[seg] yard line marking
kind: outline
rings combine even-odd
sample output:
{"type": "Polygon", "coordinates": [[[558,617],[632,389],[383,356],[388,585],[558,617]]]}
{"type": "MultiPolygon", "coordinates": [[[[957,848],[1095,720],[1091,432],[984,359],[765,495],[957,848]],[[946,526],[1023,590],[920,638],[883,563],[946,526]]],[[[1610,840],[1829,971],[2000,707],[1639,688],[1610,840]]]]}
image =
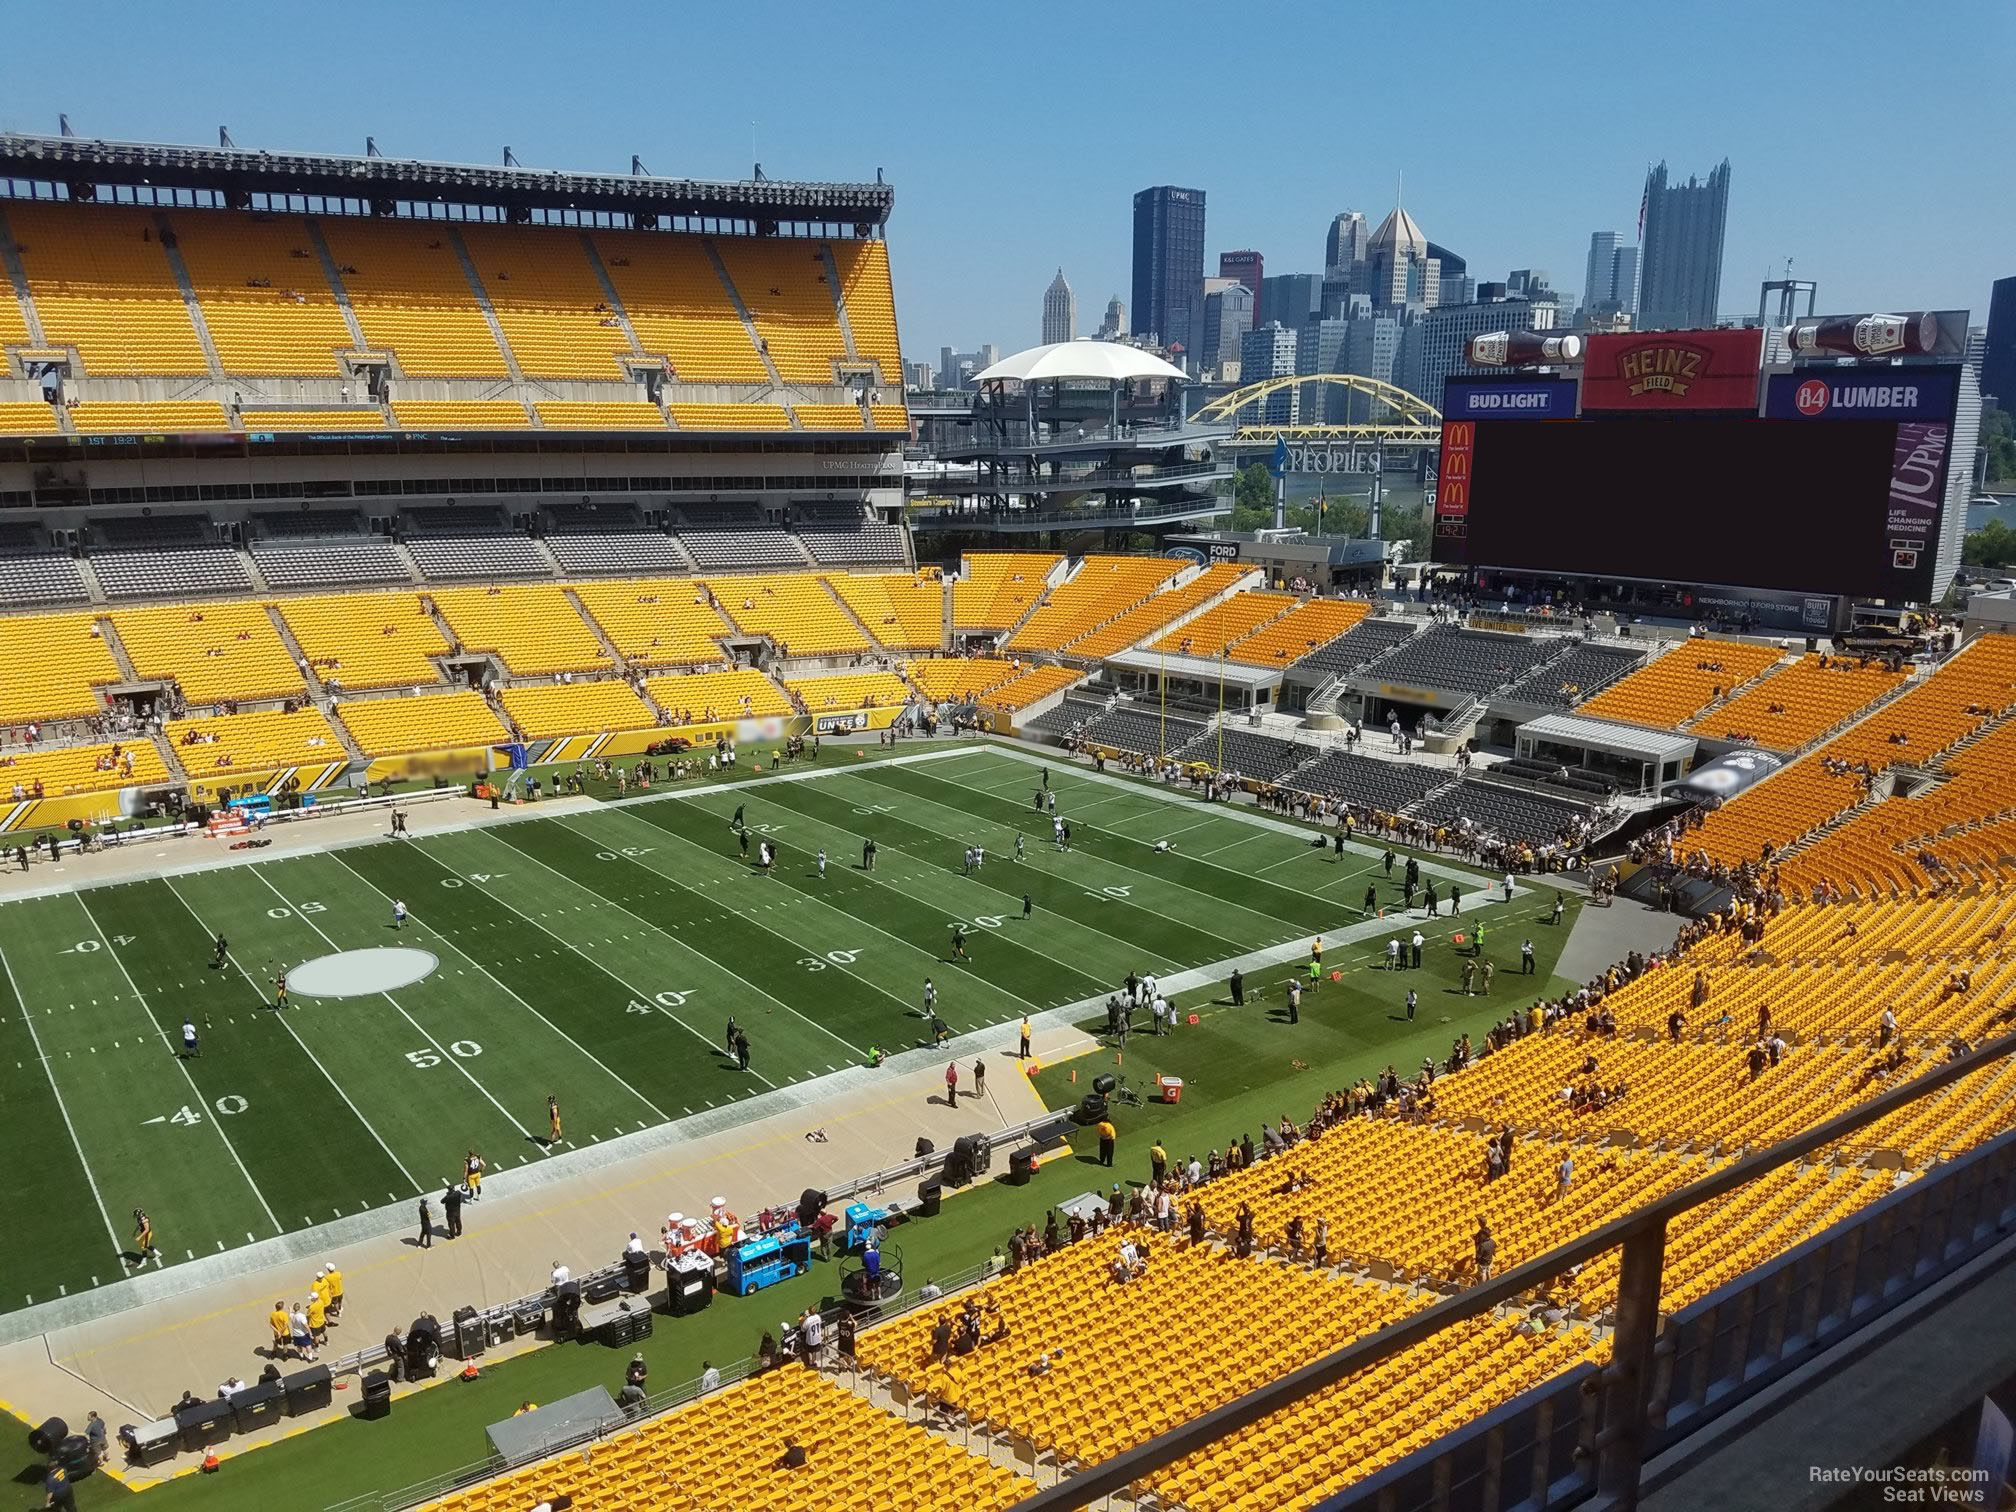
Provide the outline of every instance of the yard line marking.
{"type": "MultiPolygon", "coordinates": [[[[72,894],[87,918],[139,1003],[165,1042],[172,1043],[159,1024],[139,987],[85,900],[84,893],[72,894]]],[[[213,1119],[210,1123],[274,1227],[277,1234],[285,1232],[262,1192],[254,1181],[220,1122],[213,1119]]],[[[205,1101],[185,1062],[177,1056],[176,1064],[199,1103],[205,1101]]]]}
{"type": "MultiPolygon", "coordinates": [[[[451,1055],[443,1045],[388,992],[380,995],[426,1039],[430,1047],[442,1056],[444,1062],[450,1064],[496,1108],[510,1126],[527,1139],[533,1138],[530,1130],[521,1123],[478,1081],[459,1057],[451,1055]]],[[[290,899],[278,889],[266,875],[263,867],[253,866],[246,869],[260,880],[334,951],[341,952],[342,948],[306,915],[302,914],[290,899]]]]}
{"type": "MultiPolygon", "coordinates": [[[[655,993],[640,990],[635,985],[599,963],[593,963],[613,980],[620,984],[640,1001],[651,1004],[656,1011],[711,1047],[715,1044],[713,1039],[679,1017],[657,1001],[655,993]]],[[[555,934],[531,916],[518,909],[506,898],[495,892],[486,891],[486,896],[490,896],[495,901],[527,921],[570,951],[584,959],[589,959],[583,952],[562,937],[555,934]]],[[[425,845],[417,845],[412,848],[425,856],[449,875],[458,875],[425,845]]],[[[521,853],[529,859],[571,882],[572,878],[566,878],[566,874],[560,873],[539,858],[528,853],[521,853]]],[[[669,1116],[658,1109],[647,1100],[642,1099],[640,1094],[640,1100],[663,1121],[669,1121],[669,1116]]],[[[751,1074],[755,1075],[767,1085],[774,1087],[776,1085],[752,1070],[751,1074]]],[[[585,888],[586,884],[577,882],[573,884],[585,888]]],[[[515,852],[517,847],[508,847],[515,852]]],[[[623,907],[617,903],[616,907],[623,907]]]]}
{"type": "MultiPolygon", "coordinates": [[[[421,920],[421,927],[463,956],[480,972],[587,1059],[598,1067],[662,1120],[667,1120],[668,1116],[627,1081],[577,1042],[487,968],[469,952],[430,925],[421,920]]],[[[375,891],[375,886],[336,852],[328,852],[329,857],[375,891]]]]}
{"type": "MultiPolygon", "coordinates": [[[[422,1189],[417,1181],[354,1103],[345,1089],[333,1076],[283,1015],[277,1020],[335,1090],[358,1120],[418,1193],[422,1189]]],[[[164,877],[162,881],[206,933],[211,933],[209,927],[175,885],[173,879],[164,877]]],[[[232,965],[263,1002],[264,990],[235,956],[230,957],[232,965]]]]}
{"type": "MultiPolygon", "coordinates": [[[[829,1029],[803,1014],[781,999],[763,990],[721,962],[656,926],[648,917],[637,913],[617,899],[604,899],[608,904],[637,918],[649,928],[654,929],[678,949],[690,955],[697,956],[736,981],[740,982],[752,992],[783,1009],[787,1012],[818,1029],[847,1048],[865,1059],[865,1052],[835,1034],[829,1029]]],[[[477,832],[504,845],[515,854],[530,860],[574,887],[588,891],[598,897],[603,897],[584,882],[560,870],[541,858],[506,841],[496,831],[486,830],[477,832]]],[[[715,1042],[712,1036],[705,1034],[689,1025],[684,1026],[711,1046],[715,1042]]],[[[638,866],[642,869],[654,871],[654,875],[664,876],[667,874],[656,872],[654,868],[644,867],[639,859],[625,858],[630,864],[638,866]]],[[[752,1067],[751,1074],[771,1086],[776,1086],[752,1067]]],[[[673,879],[666,876],[666,881],[671,881],[675,886],[680,885],[673,879]]],[[[651,995],[639,995],[649,1000],[656,1001],[651,995]]],[[[653,826],[654,831],[658,833],[667,833],[653,826]]],[[[667,1010],[667,1016],[672,1016],[667,1010]]]]}

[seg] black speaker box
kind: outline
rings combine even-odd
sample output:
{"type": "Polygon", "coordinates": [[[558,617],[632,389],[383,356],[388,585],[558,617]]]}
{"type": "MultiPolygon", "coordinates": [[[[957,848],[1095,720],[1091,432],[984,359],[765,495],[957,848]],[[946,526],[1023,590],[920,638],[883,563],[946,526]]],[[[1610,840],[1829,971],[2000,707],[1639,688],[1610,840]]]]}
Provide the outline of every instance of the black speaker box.
{"type": "Polygon", "coordinates": [[[233,1394],[229,1400],[234,1410],[236,1431],[244,1433],[268,1426],[280,1420],[286,1410],[288,1394],[283,1381],[257,1383],[233,1394]]]}
{"type": "Polygon", "coordinates": [[[313,1364],[286,1377],[283,1382],[286,1398],[286,1409],[289,1416],[301,1416],[329,1405],[332,1399],[332,1379],[329,1367],[321,1364],[313,1364]]]}

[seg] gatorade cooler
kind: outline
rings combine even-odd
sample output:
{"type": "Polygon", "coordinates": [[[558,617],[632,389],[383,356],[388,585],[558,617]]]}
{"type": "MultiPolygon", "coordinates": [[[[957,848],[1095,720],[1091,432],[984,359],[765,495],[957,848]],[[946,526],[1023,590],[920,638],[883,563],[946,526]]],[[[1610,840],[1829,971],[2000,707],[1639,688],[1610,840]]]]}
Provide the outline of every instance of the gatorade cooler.
{"type": "Polygon", "coordinates": [[[1180,1104],[1183,1088],[1183,1081],[1180,1077],[1158,1074],[1156,1080],[1160,1101],[1166,1104],[1180,1104]]]}

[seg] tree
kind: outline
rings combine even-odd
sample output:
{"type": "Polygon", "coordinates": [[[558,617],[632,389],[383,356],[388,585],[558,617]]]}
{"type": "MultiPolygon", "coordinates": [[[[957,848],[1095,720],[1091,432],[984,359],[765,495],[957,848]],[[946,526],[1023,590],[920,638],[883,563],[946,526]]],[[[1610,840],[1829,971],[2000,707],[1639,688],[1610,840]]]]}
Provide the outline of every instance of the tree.
{"type": "Polygon", "coordinates": [[[1998,519],[1991,519],[1983,529],[1968,534],[1964,541],[1963,560],[1966,565],[1993,568],[2005,567],[2016,561],[2016,531],[1998,519]]]}
{"type": "Polygon", "coordinates": [[[1980,445],[1986,457],[1986,478],[1988,482],[2016,482],[2016,418],[1998,405],[1984,409],[1980,434],[1980,445]]]}
{"type": "Polygon", "coordinates": [[[1255,462],[1242,469],[1237,478],[1234,499],[1236,508],[1248,511],[1263,509],[1271,513],[1274,500],[1274,482],[1265,465],[1255,462]]]}

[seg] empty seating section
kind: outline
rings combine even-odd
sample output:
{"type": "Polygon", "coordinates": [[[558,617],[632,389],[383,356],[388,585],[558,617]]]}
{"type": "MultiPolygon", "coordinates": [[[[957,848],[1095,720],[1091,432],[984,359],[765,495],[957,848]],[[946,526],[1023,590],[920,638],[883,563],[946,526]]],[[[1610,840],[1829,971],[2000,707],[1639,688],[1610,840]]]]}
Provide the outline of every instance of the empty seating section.
{"type": "Polygon", "coordinates": [[[1313,599],[1305,602],[1231,645],[1227,653],[1230,660],[1244,664],[1269,667],[1287,666],[1317,651],[1364,621],[1371,607],[1365,600],[1313,599]]]}
{"type": "Polygon", "coordinates": [[[509,735],[479,692],[461,691],[342,702],[336,713],[360,749],[370,757],[493,745],[508,741],[509,735]]]}
{"type": "Polygon", "coordinates": [[[1148,650],[1214,658],[1261,627],[1281,617],[1298,604],[1295,596],[1267,591],[1249,591],[1236,594],[1146,644],[1148,650]]]}
{"type": "Polygon", "coordinates": [[[1703,638],[1683,641],[1648,665],[1617,682],[1580,706],[1578,712],[1587,716],[1617,720],[1662,729],[1676,729],[1707,710],[1718,698],[1727,698],[1780,660],[1782,653],[1775,647],[1703,638]]]}
{"type": "Polygon", "coordinates": [[[805,567],[807,560],[795,537],[787,531],[768,526],[726,527],[688,527],[679,532],[680,543],[701,570],[777,567],[805,567]]]}
{"type": "Polygon", "coordinates": [[[789,414],[780,403],[722,403],[714,404],[668,403],[666,407],[677,426],[684,431],[784,431],[792,429],[789,414]]]}
{"type": "Polygon", "coordinates": [[[882,646],[900,650],[936,649],[943,644],[944,585],[935,571],[929,573],[874,575],[832,574],[824,580],[882,646]]]}
{"type": "Polygon", "coordinates": [[[0,606],[50,604],[85,601],[90,596],[76,562],[67,552],[53,549],[43,529],[25,522],[0,523],[0,606]]]}
{"type": "Polygon", "coordinates": [[[1413,621],[1382,618],[1366,618],[1338,638],[1314,650],[1297,664],[1310,672],[1348,674],[1354,672],[1416,634],[1421,627],[1413,621]]]}
{"type": "Polygon", "coordinates": [[[10,279],[0,283],[0,347],[31,344],[29,328],[10,279]]]}
{"type": "MultiPolygon", "coordinates": [[[[452,243],[453,230],[443,224],[382,222],[331,215],[318,223],[369,348],[392,350],[404,375],[416,377],[507,378],[509,371],[452,243]]],[[[462,420],[435,422],[467,426],[478,422],[462,420]]]]}
{"type": "Polygon", "coordinates": [[[1523,677],[1538,664],[1559,652],[1562,644],[1555,638],[1515,636],[1436,624],[1382,658],[1377,665],[1381,681],[1480,695],[1523,677]]]}
{"type": "Polygon", "coordinates": [[[906,560],[904,531],[892,521],[864,517],[851,523],[843,524],[808,520],[800,523],[797,533],[799,540],[820,564],[903,564],[906,560]]]}
{"type": "Polygon", "coordinates": [[[792,409],[802,429],[810,431],[859,431],[864,429],[863,415],[859,406],[854,404],[811,404],[802,402],[792,404],[792,409]]]}
{"type": "Polygon", "coordinates": [[[163,733],[191,779],[219,778],[293,766],[318,765],[348,760],[339,736],[319,709],[310,706],[288,711],[272,709],[167,721],[163,733]]]}
{"type": "Polygon", "coordinates": [[[1097,713],[1086,722],[1080,732],[1081,741],[1087,746],[1158,755],[1172,752],[1203,734],[1204,726],[1196,721],[1164,715],[1158,710],[1121,705],[1110,711],[1097,713]]]}
{"type": "Polygon", "coordinates": [[[783,656],[809,656],[864,653],[873,648],[817,577],[804,574],[751,577],[711,577],[706,580],[719,608],[743,633],[768,636],[783,656]]]}
{"type": "Polygon", "coordinates": [[[533,406],[543,428],[551,430],[593,430],[662,431],[666,429],[665,415],[655,404],[641,401],[537,401],[533,406]]]}
{"type": "Polygon", "coordinates": [[[0,724],[12,725],[90,716],[104,711],[100,688],[126,680],[92,612],[9,617],[0,621],[0,641],[7,649],[0,661],[0,724]]]}
{"type": "Polygon", "coordinates": [[[989,691],[981,700],[984,706],[1012,714],[1080,681],[1086,674],[1078,669],[1066,666],[1046,666],[1033,668],[989,691]]]}
{"type": "Polygon", "coordinates": [[[276,631],[264,605],[257,602],[209,604],[197,609],[184,606],[116,610],[109,616],[137,674],[144,679],[174,680],[190,705],[296,696],[304,691],[303,675],[276,631]]]}
{"type": "Polygon", "coordinates": [[[1712,813],[1686,836],[1686,847],[1732,865],[1757,858],[1767,844],[1779,851],[1864,799],[1868,787],[1859,767],[1878,775],[1893,765],[1928,766],[1998,715],[2016,707],[2016,636],[1990,633],[1968,643],[1921,682],[1782,771],[1744,791],[1712,813]]]}
{"type": "Polygon", "coordinates": [[[243,429],[249,433],[266,432],[373,432],[387,429],[387,422],[382,409],[373,407],[331,410],[243,410],[240,417],[243,429]]]}
{"type": "Polygon", "coordinates": [[[530,539],[513,531],[493,535],[409,536],[405,546],[424,577],[441,580],[507,577],[551,577],[551,564],[530,539]]]}
{"type": "Polygon", "coordinates": [[[1747,691],[1698,719],[1692,727],[1698,734],[1747,742],[1777,750],[1793,750],[1819,738],[1906,680],[1904,671],[1892,672],[1879,662],[1861,666],[1849,658],[1830,658],[1810,654],[1751,685],[1747,691]]]}
{"type": "Polygon", "coordinates": [[[832,384],[836,378],[836,364],[850,361],[839,319],[835,291],[828,274],[824,243],[794,238],[717,237],[712,243],[755,327],[760,344],[784,383],[832,384]]]}
{"type": "Polygon", "coordinates": [[[341,376],[343,370],[335,353],[353,349],[355,344],[301,216],[176,210],[171,215],[178,248],[222,367],[232,374],[341,376]]]}
{"type": "MultiPolygon", "coordinates": [[[[1004,644],[1013,649],[1059,650],[1133,609],[1183,569],[1181,563],[1166,559],[1087,555],[1068,581],[1054,588],[1048,598],[1004,644]]],[[[1165,619],[1143,627],[1144,634],[1165,619]]]]}
{"type": "Polygon", "coordinates": [[[4,211],[48,345],[76,347],[86,376],[199,376],[209,372],[208,362],[164,251],[154,211],[138,208],[8,201],[4,211]]]}
{"type": "Polygon", "coordinates": [[[541,584],[434,590],[429,597],[461,649],[495,654],[512,676],[535,676],[606,669],[610,664],[608,653],[558,585],[541,584]]]}
{"type": "Polygon", "coordinates": [[[532,740],[565,736],[652,728],[658,719],[629,686],[621,681],[604,680],[591,682],[502,689],[498,698],[515,731],[532,740]]]}
{"type": "Polygon", "coordinates": [[[608,305],[607,296],[577,232],[560,228],[466,225],[457,230],[519,369],[529,378],[613,380],[627,376],[618,358],[633,355],[628,337],[608,305]]]}
{"type": "MultiPolygon", "coordinates": [[[[645,353],[669,359],[675,380],[684,383],[767,383],[768,373],[700,238],[656,233],[597,232],[593,232],[593,242],[645,353]]],[[[764,406],[776,413],[778,424],[764,428],[785,428],[781,408],[764,406]]]]}
{"type": "Polygon", "coordinates": [[[221,405],[211,401],[167,401],[143,402],[89,401],[74,405],[69,411],[72,427],[79,435],[115,435],[227,431],[231,426],[221,405]]]}
{"type": "Polygon", "coordinates": [[[525,406],[514,400],[401,400],[391,405],[395,422],[401,429],[422,431],[487,430],[521,430],[531,428],[525,406]]]}
{"type": "Polygon", "coordinates": [[[673,540],[661,532],[635,529],[598,534],[548,535],[546,546],[566,574],[622,574],[679,572],[688,569],[688,559],[673,540]]]}
{"type": "Polygon", "coordinates": [[[984,657],[964,658],[915,659],[905,667],[907,678],[932,702],[970,702],[1024,674],[1021,664],[1011,661],[984,657]]]}
{"type": "Polygon", "coordinates": [[[284,588],[406,582],[411,574],[393,543],[376,538],[352,537],[317,542],[313,545],[256,541],[247,549],[269,587],[284,588]]]}
{"type": "Polygon", "coordinates": [[[772,1371],[706,1396],[683,1410],[597,1444],[592,1457],[576,1453],[500,1477],[431,1505],[439,1512],[520,1512],[541,1502],[592,1512],[644,1509],[660,1512],[848,1512],[1003,1512],[1033,1492],[1034,1484],[873,1405],[815,1372],[792,1368],[772,1371]],[[778,1465],[787,1438],[805,1447],[807,1465],[794,1471],[778,1465]]]}
{"type": "Polygon", "coordinates": [[[1506,691],[1507,699],[1561,708],[1574,707],[1641,664],[1644,654],[1638,650],[1594,644],[1583,644],[1552,665],[1544,666],[1506,691]]]}
{"type": "Polygon", "coordinates": [[[256,514],[252,522],[262,538],[298,540],[355,537],[362,532],[363,520],[355,510],[343,508],[303,508],[297,510],[256,514]]]}
{"type": "Polygon", "coordinates": [[[969,553],[963,558],[961,574],[953,587],[953,616],[955,628],[962,632],[1002,631],[1015,624],[1045,592],[1048,578],[1062,559],[1049,553],[969,553]]]}
{"type": "Polygon", "coordinates": [[[784,684],[801,702],[808,713],[813,714],[877,707],[900,707],[912,700],[909,688],[896,674],[884,671],[866,671],[827,676],[784,677],[784,684]]]}
{"type": "Polygon", "coordinates": [[[705,587],[690,577],[576,585],[574,594],[628,664],[638,667],[699,666],[720,663],[726,659],[718,638],[733,634],[732,628],[707,600],[705,587]]]}
{"type": "MultiPolygon", "coordinates": [[[[881,240],[835,241],[829,244],[855,345],[861,359],[878,363],[882,384],[899,391],[904,382],[887,247],[881,240]]],[[[875,429],[907,429],[907,418],[901,404],[873,406],[875,429]]]]}
{"type": "Polygon", "coordinates": [[[49,403],[37,400],[0,402],[0,435],[55,434],[61,429],[55,410],[49,403]]]}
{"type": "Polygon", "coordinates": [[[0,788],[16,801],[36,797],[50,798],[167,783],[169,772],[153,741],[143,738],[111,744],[88,745],[49,750],[24,750],[16,746],[0,756],[0,788]]]}
{"type": "Polygon", "coordinates": [[[1150,596],[1088,634],[1076,639],[1066,648],[1074,657],[1103,658],[1135,645],[1184,614],[1228,591],[1239,579],[1251,570],[1221,563],[1208,568],[1183,585],[1150,596]]]}
{"type": "Polygon", "coordinates": [[[1311,765],[1296,772],[1287,786],[1297,792],[1342,799],[1389,815],[1420,801],[1427,794],[1450,781],[1451,774],[1446,770],[1391,761],[1334,750],[1311,765]]]}
{"type": "Polygon", "coordinates": [[[163,546],[140,550],[93,551],[91,561],[102,591],[109,597],[177,597],[213,593],[246,592],[251,586],[237,552],[221,545],[163,546]]]}
{"type": "Polygon", "coordinates": [[[274,606],[325,688],[363,690],[440,684],[440,674],[430,658],[447,653],[448,642],[415,592],[276,599],[274,606]]]}
{"type": "Polygon", "coordinates": [[[901,405],[870,404],[871,428],[876,431],[894,431],[908,434],[911,429],[911,422],[906,408],[901,405]]]}
{"type": "Polygon", "coordinates": [[[754,668],[739,667],[731,670],[655,676],[647,679],[646,690],[653,703],[666,714],[668,722],[675,725],[783,716],[794,712],[788,695],[765,675],[754,668]]]}
{"type": "Polygon", "coordinates": [[[1563,798],[1552,798],[1466,777],[1430,797],[1413,810],[1411,815],[1428,823],[1453,827],[1467,818],[1475,828],[1505,839],[1540,845],[1580,833],[1593,815],[1590,806],[1563,798]]]}
{"type": "Polygon", "coordinates": [[[1174,753],[1178,761],[1203,763],[1218,771],[1237,772],[1240,776],[1264,783],[1278,783],[1285,775],[1319,755],[1317,747],[1224,726],[1216,730],[1208,730],[1174,753]]]}

